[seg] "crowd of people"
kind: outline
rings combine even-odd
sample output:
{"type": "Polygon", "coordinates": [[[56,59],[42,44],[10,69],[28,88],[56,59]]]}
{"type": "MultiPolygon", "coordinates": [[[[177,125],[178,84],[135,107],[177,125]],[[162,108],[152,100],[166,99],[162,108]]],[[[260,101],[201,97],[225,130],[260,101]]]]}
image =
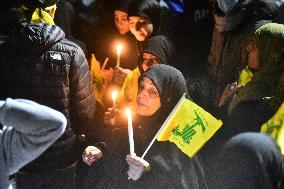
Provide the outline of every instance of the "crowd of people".
{"type": "Polygon", "coordinates": [[[283,14],[284,0],[188,0],[14,0],[1,3],[0,22],[0,188],[33,189],[142,188],[245,189],[280,189],[284,186],[284,24],[283,14]],[[190,100],[223,122],[223,126],[214,135],[193,157],[189,157],[172,142],[154,142],[146,156],[142,155],[176,105],[184,94],[190,100]],[[133,117],[133,136],[135,143],[135,153],[129,153],[129,133],[127,119],[124,113],[126,107],[131,109],[133,117]],[[110,94],[117,91],[117,96],[110,94]]]}

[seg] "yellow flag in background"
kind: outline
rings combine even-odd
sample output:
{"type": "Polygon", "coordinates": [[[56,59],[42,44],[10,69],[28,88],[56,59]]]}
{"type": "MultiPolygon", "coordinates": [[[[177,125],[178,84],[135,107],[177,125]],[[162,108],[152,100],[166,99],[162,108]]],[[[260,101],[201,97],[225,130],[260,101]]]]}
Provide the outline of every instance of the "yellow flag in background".
{"type": "Polygon", "coordinates": [[[222,125],[222,121],[217,119],[200,107],[191,101],[185,98],[185,94],[163,125],[157,135],[157,141],[166,141],[168,140],[174,143],[186,154],[190,157],[193,157],[198,151],[215,133],[222,125]]]}
{"type": "Polygon", "coordinates": [[[282,104],[278,110],[274,115],[272,118],[262,125],[261,130],[262,133],[265,133],[269,135],[274,138],[277,142],[281,149],[281,153],[284,155],[284,103],[282,103],[282,104]]]}
{"type": "Polygon", "coordinates": [[[238,81],[238,85],[242,85],[245,86],[251,79],[253,75],[253,74],[249,68],[248,67],[248,66],[242,70],[239,75],[238,81]]]}
{"type": "Polygon", "coordinates": [[[95,95],[97,101],[103,106],[104,106],[103,97],[104,93],[105,93],[108,82],[107,81],[102,75],[101,73],[100,62],[96,59],[94,54],[92,54],[91,63],[91,73],[93,81],[93,91],[95,95]]]}

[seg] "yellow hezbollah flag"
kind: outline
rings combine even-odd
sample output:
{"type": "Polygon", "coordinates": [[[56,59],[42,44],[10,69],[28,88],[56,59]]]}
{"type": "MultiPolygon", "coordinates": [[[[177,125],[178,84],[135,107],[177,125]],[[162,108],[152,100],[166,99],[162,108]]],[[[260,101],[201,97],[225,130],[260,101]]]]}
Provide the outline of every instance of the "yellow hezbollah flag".
{"type": "Polygon", "coordinates": [[[284,103],[282,103],[282,104],[275,114],[272,118],[262,125],[261,130],[260,132],[265,133],[269,135],[274,138],[281,149],[281,152],[284,156],[284,103]]]}
{"type": "Polygon", "coordinates": [[[159,131],[157,135],[157,141],[166,141],[168,140],[174,143],[186,154],[190,157],[193,157],[198,151],[215,133],[222,125],[222,121],[217,119],[200,107],[191,101],[185,98],[185,94],[183,96],[167,119],[159,131]]]}

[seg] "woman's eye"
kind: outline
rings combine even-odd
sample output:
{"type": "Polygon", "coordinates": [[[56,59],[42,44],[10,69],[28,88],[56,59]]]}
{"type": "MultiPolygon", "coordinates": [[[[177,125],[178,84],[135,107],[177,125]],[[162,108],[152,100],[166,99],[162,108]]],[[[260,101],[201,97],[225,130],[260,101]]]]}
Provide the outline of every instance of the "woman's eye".
{"type": "Polygon", "coordinates": [[[150,96],[154,96],[153,97],[157,95],[159,93],[155,90],[150,90],[149,92],[150,96]]]}

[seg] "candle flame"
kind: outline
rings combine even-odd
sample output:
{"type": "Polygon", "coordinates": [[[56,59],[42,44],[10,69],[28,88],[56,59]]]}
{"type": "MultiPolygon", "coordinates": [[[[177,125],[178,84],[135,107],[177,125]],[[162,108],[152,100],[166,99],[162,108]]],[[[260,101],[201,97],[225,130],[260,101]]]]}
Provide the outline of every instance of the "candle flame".
{"type": "Polygon", "coordinates": [[[117,54],[121,54],[123,48],[122,44],[118,44],[116,48],[117,54]]]}
{"type": "Polygon", "coordinates": [[[112,92],[112,100],[115,101],[118,95],[118,90],[117,92],[116,90],[112,92]]]}
{"type": "Polygon", "coordinates": [[[131,116],[131,112],[130,108],[126,108],[125,111],[126,116],[129,117],[131,116]]]}

